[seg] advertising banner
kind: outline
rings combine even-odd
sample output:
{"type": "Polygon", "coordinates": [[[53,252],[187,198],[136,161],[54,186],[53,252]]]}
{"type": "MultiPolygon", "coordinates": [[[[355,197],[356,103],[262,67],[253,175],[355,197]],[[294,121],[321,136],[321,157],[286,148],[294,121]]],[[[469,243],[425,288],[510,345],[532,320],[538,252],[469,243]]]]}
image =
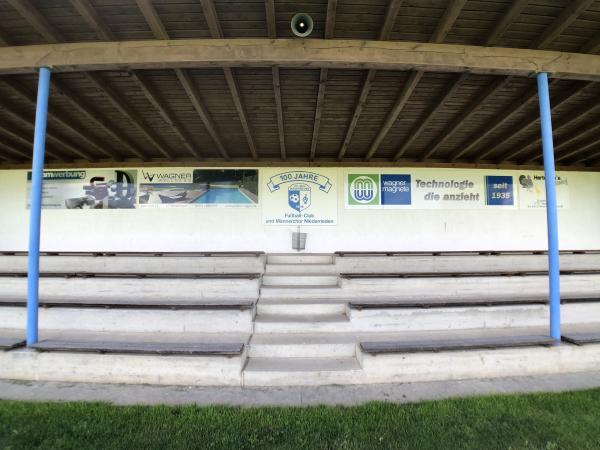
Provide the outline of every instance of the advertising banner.
{"type": "Polygon", "coordinates": [[[335,225],[337,221],[337,169],[295,169],[289,170],[272,168],[262,170],[263,223],[267,225],[335,225]]]}
{"type": "MultiPolygon", "coordinates": [[[[438,209],[540,209],[546,208],[545,178],[543,172],[497,171],[488,171],[481,169],[415,169],[381,169],[377,171],[358,173],[351,171],[345,174],[346,208],[386,209],[391,208],[438,209]]],[[[558,208],[570,208],[568,175],[563,172],[556,174],[557,204],[558,208]]]]}
{"type": "MultiPolygon", "coordinates": [[[[519,206],[522,209],[546,209],[546,204],[545,177],[543,172],[523,172],[518,174],[519,206]]],[[[556,182],[557,208],[569,208],[570,199],[569,196],[569,186],[567,174],[563,173],[557,173],[555,178],[556,182]]]]}
{"type": "Polygon", "coordinates": [[[140,169],[139,208],[174,207],[255,207],[258,203],[258,169],[206,169],[184,168],[177,169],[168,168],[164,169],[140,169]]]}
{"type": "Polygon", "coordinates": [[[513,175],[487,175],[481,171],[467,170],[431,169],[416,169],[392,170],[394,169],[360,173],[350,172],[346,173],[346,208],[384,209],[477,209],[489,207],[496,208],[516,208],[513,175]]]}
{"type": "MultiPolygon", "coordinates": [[[[74,169],[72,170],[48,170],[43,172],[42,197],[42,209],[127,209],[136,208],[136,186],[137,170],[121,169],[74,169]]],[[[27,172],[27,179],[28,184],[26,204],[28,209],[30,206],[31,172],[27,172]]]]}

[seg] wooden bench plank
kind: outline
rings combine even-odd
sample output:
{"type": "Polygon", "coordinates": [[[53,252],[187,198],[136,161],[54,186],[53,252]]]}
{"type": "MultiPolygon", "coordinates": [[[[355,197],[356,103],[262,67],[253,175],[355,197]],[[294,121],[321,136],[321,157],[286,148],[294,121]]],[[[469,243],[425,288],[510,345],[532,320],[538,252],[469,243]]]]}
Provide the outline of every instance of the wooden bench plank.
{"type": "Polygon", "coordinates": [[[360,342],[360,347],[363,352],[371,354],[432,352],[453,351],[483,349],[492,349],[533,346],[547,346],[556,345],[556,341],[549,336],[541,335],[525,335],[523,336],[506,336],[454,339],[437,339],[413,341],[392,341],[370,342],[360,342]]]}
{"type": "MultiPolygon", "coordinates": [[[[346,279],[379,278],[396,278],[439,277],[467,277],[498,276],[515,276],[538,275],[547,274],[547,271],[508,271],[500,270],[498,271],[466,272],[449,271],[431,272],[417,272],[395,273],[340,273],[340,277],[346,279]]],[[[561,272],[561,274],[571,274],[574,272],[561,272]]],[[[585,273],[597,273],[593,271],[585,271],[585,273]]]]}
{"type": "MultiPolygon", "coordinates": [[[[52,252],[44,251],[39,254],[45,256],[131,256],[192,256],[205,257],[216,256],[227,257],[250,256],[256,256],[256,257],[266,254],[262,251],[246,251],[200,252],[112,252],[108,251],[104,252],[92,251],[87,252],[73,251],[58,251],[52,252]]],[[[0,251],[0,255],[15,255],[19,256],[28,255],[28,251],[0,251]]]]}
{"type": "Polygon", "coordinates": [[[600,331],[596,332],[576,332],[564,334],[562,336],[563,341],[578,345],[582,345],[592,343],[600,343],[600,331]]]}
{"type": "MultiPolygon", "coordinates": [[[[342,257],[347,256],[407,256],[430,255],[438,256],[441,255],[463,256],[482,255],[519,255],[542,254],[547,254],[547,251],[535,250],[513,250],[509,251],[489,250],[476,250],[474,251],[336,251],[335,255],[342,257]]],[[[600,253],[600,249],[591,250],[561,250],[559,254],[593,254],[600,253]]]]}
{"type": "Polygon", "coordinates": [[[5,351],[17,348],[24,346],[26,342],[23,339],[19,338],[14,338],[0,337],[0,350],[4,350],[5,351]]]}
{"type": "MultiPolygon", "coordinates": [[[[472,307],[505,306],[532,305],[538,304],[543,305],[548,305],[548,299],[495,299],[487,300],[476,300],[470,301],[466,300],[436,301],[386,300],[372,300],[356,302],[349,302],[349,307],[356,310],[371,309],[390,309],[413,308],[434,308],[457,307],[472,307]]],[[[561,304],[574,303],[585,303],[600,302],[600,297],[596,298],[583,298],[561,299],[561,304]]]]}
{"type": "MultiPolygon", "coordinates": [[[[489,270],[491,271],[471,272],[443,271],[435,272],[421,272],[377,273],[340,273],[340,277],[346,279],[382,278],[395,278],[438,277],[471,277],[494,276],[518,276],[541,275],[546,275],[548,271],[517,271],[495,270],[489,270]]],[[[575,275],[596,274],[600,273],[600,270],[561,270],[560,275],[575,275]]]]}
{"type": "MultiPolygon", "coordinates": [[[[229,310],[233,309],[238,310],[248,310],[254,308],[255,301],[241,301],[233,302],[213,301],[183,302],[165,302],[135,301],[125,300],[121,301],[107,300],[102,302],[94,301],[84,301],[54,300],[52,301],[40,301],[39,306],[45,308],[88,308],[111,309],[134,309],[157,310],[229,310]]],[[[23,307],[27,306],[25,300],[0,300],[0,306],[23,307]]]]}
{"type": "Polygon", "coordinates": [[[173,355],[204,356],[233,356],[240,355],[244,348],[244,343],[238,342],[181,343],[130,342],[110,341],[102,341],[98,342],[90,341],[78,341],[56,340],[49,339],[41,341],[31,346],[37,350],[45,352],[74,352],[97,353],[140,354],[173,355]]]}
{"type": "Polygon", "coordinates": [[[391,300],[374,301],[350,302],[349,307],[356,310],[371,309],[391,309],[414,308],[434,308],[457,307],[504,306],[519,305],[549,304],[546,299],[527,299],[523,300],[505,299],[495,299],[493,300],[480,300],[468,301],[464,300],[448,301],[413,301],[401,300],[395,301],[391,300]]]}
{"type": "MultiPolygon", "coordinates": [[[[40,277],[53,277],[76,278],[136,278],[181,279],[179,278],[192,279],[255,279],[260,277],[261,273],[226,273],[222,274],[216,273],[195,273],[191,274],[165,273],[135,273],[137,272],[125,273],[108,272],[98,273],[80,272],[76,273],[70,272],[40,272],[40,277]]],[[[22,272],[9,272],[11,273],[0,272],[0,277],[26,277],[28,273],[22,272]]]]}

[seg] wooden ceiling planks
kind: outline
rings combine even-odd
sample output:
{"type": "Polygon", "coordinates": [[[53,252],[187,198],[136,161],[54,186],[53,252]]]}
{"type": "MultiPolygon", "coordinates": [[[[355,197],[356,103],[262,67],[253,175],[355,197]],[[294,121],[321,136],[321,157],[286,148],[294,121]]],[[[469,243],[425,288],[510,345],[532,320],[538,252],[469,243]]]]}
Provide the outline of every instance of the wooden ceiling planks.
{"type": "MultiPolygon", "coordinates": [[[[517,156],[524,162],[536,164],[537,108],[534,81],[518,77],[503,82],[490,75],[423,74],[394,121],[389,114],[399,103],[395,101],[411,76],[406,72],[328,69],[324,78],[321,69],[259,68],[235,68],[229,77],[217,69],[189,69],[188,81],[199,107],[173,70],[145,70],[132,77],[125,72],[114,71],[100,74],[117,94],[126,100],[134,116],[155,134],[154,138],[134,123],[125,119],[117,106],[101,92],[90,92],[91,83],[77,74],[53,74],[53,78],[73,95],[50,100],[67,118],[48,122],[72,148],[85,148],[92,160],[108,157],[99,147],[126,159],[186,160],[192,158],[251,160],[252,154],[268,160],[360,160],[369,155],[377,162],[414,162],[431,152],[432,161],[493,163],[523,142],[525,150],[517,156]],[[66,114],[72,106],[79,113],[86,107],[98,114],[66,114]],[[501,140],[509,135],[502,146],[488,145],[501,140]],[[480,95],[486,102],[474,102],[480,95]]],[[[600,1],[469,0],[452,12],[446,0],[403,0],[390,24],[387,39],[426,42],[440,29],[447,43],[528,47],[536,43],[551,50],[600,52],[600,1]],[[452,17],[452,26],[439,27],[445,15],[452,17]]],[[[337,0],[333,19],[327,17],[328,1],[294,2],[290,0],[212,0],[222,37],[292,37],[288,22],[295,12],[308,11],[315,20],[314,38],[377,39],[387,18],[388,0],[337,0]],[[325,31],[330,20],[336,20],[330,36],[325,31]],[[270,4],[273,16],[268,20],[270,4]]],[[[136,0],[28,0],[46,22],[46,38],[72,41],[152,39],[156,35],[136,0]]],[[[555,106],[557,161],[572,164],[600,164],[594,152],[600,151],[598,115],[593,111],[568,121],[568,116],[583,110],[585,104],[596,100],[594,82],[589,96],[581,94],[555,106]]],[[[200,0],[151,0],[165,33],[172,39],[211,37],[212,33],[200,0]]],[[[10,45],[39,44],[49,42],[9,3],[17,0],[0,0],[0,36],[10,45]]],[[[6,161],[25,158],[26,141],[6,137],[12,149],[1,152],[6,161]]],[[[81,158],[52,137],[47,144],[62,159],[81,158]]],[[[12,125],[26,138],[31,129],[0,110],[0,123],[12,125]]],[[[562,81],[551,89],[556,104],[575,84],[562,81]]],[[[30,76],[16,76],[32,93],[36,80],[30,76]]],[[[41,22],[29,13],[29,22],[41,22]]],[[[30,104],[25,117],[32,117],[30,104]]]]}

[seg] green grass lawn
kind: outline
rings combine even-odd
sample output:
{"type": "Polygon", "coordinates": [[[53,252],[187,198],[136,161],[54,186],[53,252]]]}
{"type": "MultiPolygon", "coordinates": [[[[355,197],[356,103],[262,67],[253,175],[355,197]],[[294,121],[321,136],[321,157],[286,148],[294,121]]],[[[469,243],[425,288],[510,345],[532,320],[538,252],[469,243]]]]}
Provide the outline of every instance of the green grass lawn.
{"type": "Polygon", "coordinates": [[[596,449],[600,448],[600,389],[567,393],[480,397],[402,405],[372,403],[356,407],[263,408],[137,406],[122,407],[96,403],[33,403],[0,401],[0,449],[45,448],[105,448],[150,449],[180,448],[225,449],[299,448],[312,449],[371,449],[375,448],[440,449],[596,449]]]}

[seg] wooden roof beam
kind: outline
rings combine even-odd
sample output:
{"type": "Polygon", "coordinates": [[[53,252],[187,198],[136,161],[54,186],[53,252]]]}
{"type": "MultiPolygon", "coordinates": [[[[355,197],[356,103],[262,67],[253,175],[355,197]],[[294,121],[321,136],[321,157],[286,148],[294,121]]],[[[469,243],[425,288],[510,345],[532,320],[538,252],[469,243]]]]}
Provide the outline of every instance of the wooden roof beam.
{"type": "MultiPolygon", "coordinates": [[[[158,99],[158,94],[148,89],[149,84],[147,82],[145,86],[141,85],[147,98],[155,107],[159,112],[163,118],[171,127],[180,138],[186,147],[192,154],[198,158],[202,157],[199,151],[194,148],[193,141],[183,125],[176,118],[158,99]]],[[[156,39],[169,39],[168,33],[151,0],[136,0],[137,5],[151,29],[156,39]]],[[[142,83],[139,72],[132,72],[133,75],[137,74],[138,84],[142,83]]],[[[178,69],[175,71],[179,81],[181,78],[178,73],[183,71],[178,69]]],[[[201,120],[204,122],[208,116],[200,114],[201,120]]],[[[195,103],[189,96],[187,89],[183,89],[190,100],[195,103]]],[[[211,121],[210,125],[214,130],[214,126],[211,121]]],[[[219,138],[219,145],[222,145],[219,138]]],[[[205,122],[205,127],[208,128],[205,122]]]]}
{"type": "MultiPolygon", "coordinates": [[[[47,141],[51,141],[55,142],[56,146],[62,150],[63,148],[85,160],[94,161],[85,153],[80,151],[75,145],[71,143],[63,137],[53,132],[47,131],[46,133],[47,141]]],[[[28,128],[34,130],[34,117],[28,119],[23,116],[23,114],[16,111],[13,105],[9,105],[4,101],[2,105],[0,105],[0,111],[4,112],[13,120],[24,125],[28,128]]],[[[45,153],[50,156],[60,160],[65,160],[65,158],[51,150],[45,150],[45,153]]],[[[31,145],[33,146],[33,141],[31,141],[31,145]]]]}
{"type": "MultiPolygon", "coordinates": [[[[72,122],[64,116],[64,112],[53,108],[48,111],[51,118],[65,128],[69,130],[80,138],[88,145],[93,148],[98,152],[115,159],[119,159],[121,157],[113,152],[106,150],[107,146],[105,143],[95,141],[79,130],[81,130],[81,126],[72,122]]],[[[0,79],[10,90],[26,100],[29,104],[35,108],[37,104],[37,100],[36,95],[27,91],[26,88],[16,81],[7,79],[5,77],[0,79]]]]}
{"type": "Polygon", "coordinates": [[[222,68],[236,109],[251,153],[254,160],[260,158],[256,149],[249,121],[246,115],[245,109],[242,100],[237,79],[233,72],[233,69],[229,68],[222,68]]]}
{"type": "Polygon", "coordinates": [[[518,17],[527,6],[530,0],[514,0],[511,4],[510,8],[505,13],[500,21],[499,20],[486,38],[485,45],[494,45],[503,34],[518,17]]]}
{"type": "MultiPolygon", "coordinates": [[[[483,129],[473,135],[466,144],[461,144],[458,151],[453,154],[448,158],[450,162],[454,162],[463,155],[475,149],[484,139],[488,137],[499,128],[509,118],[520,111],[532,101],[537,98],[537,87],[532,87],[521,95],[505,109],[497,115],[485,125],[483,129]]],[[[485,157],[490,152],[486,152],[476,157],[477,161],[485,157]]]]}
{"type": "Polygon", "coordinates": [[[1,29],[0,30],[0,46],[8,46],[10,41],[5,31],[1,29]]]}
{"type": "MultiPolygon", "coordinates": [[[[503,34],[520,15],[527,6],[530,0],[515,0],[506,12],[487,37],[485,43],[486,46],[491,46],[496,44],[503,34]]],[[[484,136],[476,136],[466,146],[451,154],[449,160],[454,161],[464,154],[471,150],[472,147],[482,140],[484,136]]],[[[514,113],[520,110],[526,103],[520,103],[514,102],[508,110],[495,118],[502,121],[507,119],[514,113]]],[[[500,126],[502,122],[493,122],[488,125],[484,131],[486,136],[492,132],[500,126]]],[[[510,76],[506,76],[503,81],[510,82],[510,76]]],[[[499,88],[503,87],[505,83],[499,83],[499,88]]],[[[476,109],[481,105],[473,105],[476,109]]],[[[495,92],[492,92],[490,96],[494,96],[495,92]]]]}
{"type": "Polygon", "coordinates": [[[62,96],[78,109],[78,111],[123,145],[133,154],[142,160],[148,160],[147,156],[135,146],[125,134],[116,128],[105,118],[101,112],[91,105],[80,98],[57,77],[52,77],[51,82],[56,92],[56,94],[62,96]]]}
{"type": "Polygon", "coordinates": [[[285,134],[281,88],[279,68],[273,66],[272,70],[272,74],[274,94],[276,111],[278,131],[279,142],[281,158],[285,161],[287,158],[285,142],[285,134]]]}
{"type": "MultiPolygon", "coordinates": [[[[576,149],[563,153],[560,151],[570,144],[576,141],[592,134],[600,129],[600,121],[592,121],[591,123],[583,126],[583,131],[578,128],[567,134],[556,139],[554,147],[555,155],[555,162],[558,162],[567,159],[584,152],[587,148],[581,148],[578,143],[576,149]]],[[[533,163],[542,157],[541,151],[536,153],[539,153],[527,159],[527,163],[533,163]]]]}
{"type": "Polygon", "coordinates": [[[17,161],[12,157],[6,155],[7,152],[11,154],[17,155],[24,160],[29,160],[32,158],[29,156],[27,156],[26,152],[5,141],[0,141],[0,150],[4,151],[0,155],[0,159],[10,163],[17,161]]]}
{"type": "Polygon", "coordinates": [[[32,27],[50,43],[55,43],[64,42],[65,40],[61,33],[49,23],[46,19],[29,0],[6,0],[32,27]]]}
{"type": "Polygon", "coordinates": [[[111,41],[115,40],[115,36],[107,25],[103,22],[92,4],[87,0],[70,0],[72,5],[85,21],[96,33],[101,40],[111,41]]]}
{"type": "MultiPolygon", "coordinates": [[[[223,71],[236,109],[251,153],[254,160],[259,158],[255,145],[250,126],[239,90],[239,85],[231,67],[224,67],[223,71]]],[[[212,0],[200,0],[201,5],[212,37],[218,39],[223,39],[223,34],[219,20],[212,0]]]]}
{"type": "MultiPolygon", "coordinates": [[[[313,127],[313,131],[310,149],[309,160],[312,161],[315,159],[321,120],[325,97],[325,92],[327,84],[328,73],[328,69],[322,68],[320,71],[319,84],[313,127]]],[[[329,0],[327,11],[325,33],[325,38],[329,39],[333,38],[335,23],[335,18],[337,7],[337,0],[329,0]]]]}
{"type": "Polygon", "coordinates": [[[425,72],[420,71],[410,73],[392,109],[388,114],[387,118],[377,134],[364,158],[365,161],[369,161],[376,152],[385,137],[398,118],[402,110],[408,101],[424,73],[425,72]]]}
{"type": "Polygon", "coordinates": [[[341,147],[338,153],[338,157],[337,159],[341,161],[344,157],[346,153],[356,127],[367,99],[374,80],[376,75],[376,70],[369,70],[366,75],[361,90],[361,92],[357,101],[352,118],[341,147]]]}
{"type": "Polygon", "coordinates": [[[392,30],[396,20],[398,14],[404,0],[391,0],[388,5],[385,18],[378,39],[381,41],[390,39],[389,38],[392,30]]]}
{"type": "Polygon", "coordinates": [[[144,17],[147,23],[150,27],[156,39],[161,39],[165,40],[169,39],[169,35],[164,26],[164,25],[152,3],[152,0],[136,0],[137,5],[144,17]]]}
{"type": "MultiPolygon", "coordinates": [[[[488,149],[489,153],[490,154],[494,153],[504,142],[534,126],[539,123],[539,113],[536,112],[520,122],[516,127],[510,130],[497,140],[495,145],[488,149]]],[[[583,92],[583,91],[592,84],[588,82],[579,84],[568,92],[562,95],[554,97],[551,103],[551,111],[555,110],[563,104],[571,100],[583,92]]],[[[509,153],[509,159],[515,157],[525,152],[532,147],[530,138],[526,138],[509,153]],[[519,145],[523,142],[523,146],[519,145]]],[[[553,80],[550,84],[551,87],[557,85],[557,80],[553,80]]]]}
{"type": "MultiPolygon", "coordinates": [[[[562,120],[557,121],[554,123],[552,128],[554,133],[588,115],[593,114],[600,113],[600,99],[597,99],[596,102],[591,102],[581,107],[571,110],[565,114],[566,118],[562,120]]],[[[530,148],[541,143],[541,137],[539,134],[533,141],[530,137],[526,137],[519,142],[519,144],[515,145],[516,150],[513,150],[499,157],[497,161],[501,162],[511,160],[520,155],[530,148]]],[[[556,104],[550,108],[553,110],[559,106],[556,104]]]]}
{"type": "Polygon", "coordinates": [[[546,29],[542,35],[531,44],[530,48],[537,48],[541,49],[546,47],[550,44],[583,12],[595,1],[593,0],[571,0],[559,16],[554,21],[551,26],[546,29]]]}
{"type": "MultiPolygon", "coordinates": [[[[400,159],[412,144],[427,127],[431,121],[443,106],[447,100],[451,98],[468,76],[468,73],[463,73],[457,77],[446,87],[445,91],[435,104],[424,113],[410,132],[408,136],[400,146],[392,160],[394,161],[400,159]]],[[[450,3],[442,19],[430,41],[436,43],[442,42],[445,38],[466,2],[467,1],[457,1],[450,3]]]]}
{"type": "Polygon", "coordinates": [[[332,40],[318,39],[258,39],[193,39],[68,43],[41,45],[0,47],[0,75],[26,73],[34,73],[40,65],[51,66],[54,73],[104,70],[141,69],[238,67],[269,67],[276,66],[310,68],[361,69],[368,67],[379,70],[450,72],[495,75],[500,74],[527,77],[546,71],[551,78],[600,81],[600,55],[525,49],[395,41],[332,40]]]}
{"type": "Polygon", "coordinates": [[[161,115],[163,119],[179,137],[188,151],[197,158],[201,158],[200,154],[194,147],[193,141],[174,114],[170,109],[166,107],[159,94],[149,81],[146,76],[139,71],[131,71],[131,76],[141,89],[147,99],[161,115]]]}
{"type": "Polygon", "coordinates": [[[314,161],[316,154],[316,149],[322,114],[324,102],[326,85],[327,85],[328,69],[320,69],[319,85],[317,99],[313,124],[313,131],[310,149],[309,161],[314,161]]]}
{"type": "MultiPolygon", "coordinates": [[[[30,23],[30,25],[48,41],[52,43],[58,43],[66,41],[64,36],[49,23],[37,10],[29,0],[10,0],[11,5],[30,23]]],[[[103,24],[91,4],[86,0],[72,0],[73,6],[82,16],[87,23],[99,34],[101,39],[108,37],[112,38],[112,34],[108,28],[103,24]]]]}
{"type": "Polygon", "coordinates": [[[103,93],[120,112],[132,122],[135,126],[153,145],[158,151],[168,159],[172,159],[172,154],[167,150],[165,145],[161,141],[161,140],[156,134],[126,102],[122,100],[121,96],[109,86],[107,82],[96,73],[87,72],[85,75],[88,81],[90,81],[98,91],[103,93]]]}
{"type": "MultiPolygon", "coordinates": [[[[354,112],[343,142],[338,154],[338,160],[342,160],[351,141],[354,131],[357,125],[371,88],[376,75],[376,70],[372,69],[367,72],[364,80],[359,97],[355,106],[354,112]]],[[[384,21],[379,36],[379,41],[388,40],[403,0],[393,0],[389,3],[384,21]]]]}
{"type": "Polygon", "coordinates": [[[429,41],[433,43],[440,43],[444,41],[466,3],[468,0],[451,0],[448,5],[435,30],[429,41]]]}
{"type": "MultiPolygon", "coordinates": [[[[6,136],[10,137],[12,140],[17,142],[24,147],[31,150],[33,154],[33,133],[29,135],[6,125],[0,124],[0,131],[6,136]]],[[[48,149],[49,145],[47,143],[45,148],[44,153],[53,158],[63,161],[66,159],[60,156],[51,149],[52,148],[48,149]]],[[[28,128],[32,128],[32,127],[24,118],[21,122],[28,126],[28,128]]],[[[26,153],[27,158],[32,159],[31,155],[26,153]]],[[[14,120],[14,116],[12,116],[14,120]]]]}
{"type": "Polygon", "coordinates": [[[440,97],[419,119],[414,127],[413,127],[408,136],[400,146],[397,151],[396,155],[394,156],[393,161],[399,160],[422,132],[427,128],[437,113],[443,106],[446,101],[453,96],[462,84],[468,77],[468,73],[464,73],[459,75],[444,88],[444,91],[440,97]]]}
{"type": "MultiPolygon", "coordinates": [[[[408,136],[400,146],[392,160],[394,161],[400,159],[420,134],[424,131],[440,109],[441,109],[447,100],[451,98],[468,76],[468,73],[463,73],[458,76],[446,87],[445,91],[435,104],[424,113],[410,132],[408,136]]],[[[466,1],[454,1],[449,4],[439,24],[430,41],[434,43],[443,42],[448,33],[463,7],[466,1]]]]}
{"type": "MultiPolygon", "coordinates": [[[[207,109],[203,103],[195,86],[188,72],[182,69],[175,69],[175,73],[186,94],[221,154],[226,160],[230,159],[207,109]]],[[[169,39],[169,36],[163,23],[153,5],[151,0],[136,0],[137,5],[151,29],[156,39],[169,39]]],[[[183,125],[178,126],[181,137],[188,136],[183,125]]],[[[192,140],[188,137],[187,140],[192,140]]]]}
{"type": "Polygon", "coordinates": [[[585,147],[586,150],[594,147],[599,148],[599,150],[592,153],[586,156],[575,161],[575,164],[583,163],[587,161],[592,161],[597,159],[600,158],[600,144],[600,140],[596,139],[595,141],[588,143],[585,147]]]}
{"type": "MultiPolygon", "coordinates": [[[[433,43],[438,43],[444,40],[466,2],[466,0],[452,0],[448,5],[439,23],[430,40],[433,43]]],[[[402,110],[416,87],[416,83],[412,90],[404,92],[409,96],[405,98],[401,95],[394,106],[390,115],[377,135],[365,157],[366,162],[377,152],[379,146],[391,128],[398,118],[402,110]]],[[[417,84],[424,74],[424,71],[418,71],[414,76],[417,84]]],[[[441,108],[442,104],[438,103],[437,107],[432,111],[434,115],[438,108],[441,108]]],[[[464,79],[460,76],[456,81],[457,83],[464,79]]],[[[409,77],[409,82],[413,80],[412,73],[409,77]]],[[[450,88],[453,92],[458,85],[450,88]]],[[[394,158],[398,157],[398,150],[394,158]]],[[[416,136],[411,139],[415,140],[416,136]]]]}
{"type": "MultiPolygon", "coordinates": [[[[32,152],[33,150],[33,140],[32,138],[33,134],[30,135],[14,129],[14,127],[9,127],[0,123],[0,132],[11,139],[32,152]]],[[[65,158],[60,156],[51,149],[47,143],[45,150],[45,154],[51,157],[61,161],[65,161],[65,158]]],[[[19,153],[24,157],[28,159],[32,159],[32,154],[23,151],[19,153]]],[[[31,128],[28,123],[27,126],[31,128]]]]}
{"type": "MultiPolygon", "coordinates": [[[[281,158],[285,161],[287,158],[285,143],[285,133],[283,111],[281,91],[280,76],[278,67],[272,67],[272,74],[274,95],[277,120],[279,142],[281,158]]],[[[267,34],[269,38],[274,39],[276,38],[276,21],[274,0],[265,0],[265,9],[267,25],[267,34]]]]}
{"type": "MultiPolygon", "coordinates": [[[[583,142],[578,143],[576,148],[568,152],[561,154],[555,156],[555,162],[558,162],[570,159],[577,155],[579,155],[594,147],[600,146],[600,136],[595,136],[583,142]]],[[[579,162],[578,163],[594,157],[594,154],[592,154],[580,159],[575,162],[579,162]]],[[[560,143],[562,147],[568,142],[568,138],[566,139],[561,139],[560,143]]],[[[580,130],[575,130],[575,134],[580,130]]],[[[596,125],[595,129],[599,128],[596,125]]],[[[555,153],[557,148],[555,147],[555,153]]]]}
{"type": "MultiPolygon", "coordinates": [[[[33,150],[33,140],[26,135],[15,130],[13,127],[9,128],[5,126],[0,123],[0,134],[11,139],[21,145],[25,148],[33,150]]],[[[23,157],[30,160],[32,159],[32,155],[24,151],[18,151],[17,155],[18,154],[23,157]]],[[[9,145],[4,138],[0,142],[4,143],[7,145],[9,145]]],[[[15,145],[11,145],[11,147],[16,149],[15,145]]]]}
{"type": "Polygon", "coordinates": [[[500,90],[506,86],[510,81],[510,77],[498,77],[488,86],[472,101],[467,105],[453,121],[452,123],[441,132],[430,147],[429,151],[422,157],[422,161],[429,158],[438,150],[440,146],[464,125],[465,125],[469,117],[477,111],[482,105],[496,94],[500,90]]]}
{"type": "Polygon", "coordinates": [[[267,29],[267,36],[272,39],[276,39],[276,21],[274,0],[265,0],[265,10],[267,29]]]}
{"type": "MultiPolygon", "coordinates": [[[[194,148],[191,140],[188,135],[174,115],[164,104],[156,91],[142,74],[131,70],[130,75],[140,88],[148,100],[160,114],[163,119],[172,129],[182,141],[184,145],[193,156],[200,158],[199,154],[194,148]]],[[[80,13],[92,28],[96,30],[98,35],[101,39],[114,40],[114,35],[100,18],[92,5],[86,0],[71,0],[80,13]]],[[[149,0],[136,0],[141,11],[152,30],[158,39],[168,39],[169,37],[164,28],[154,8],[149,0]]]]}
{"type": "Polygon", "coordinates": [[[598,33],[597,33],[595,37],[594,37],[583,46],[580,51],[583,53],[596,53],[600,51],[600,32],[598,33]]]}
{"type": "Polygon", "coordinates": [[[207,109],[201,99],[197,89],[194,84],[189,72],[177,69],[175,72],[178,78],[193,106],[200,117],[205,127],[211,136],[223,158],[227,160],[231,159],[223,144],[210,115],[207,109]]]}

